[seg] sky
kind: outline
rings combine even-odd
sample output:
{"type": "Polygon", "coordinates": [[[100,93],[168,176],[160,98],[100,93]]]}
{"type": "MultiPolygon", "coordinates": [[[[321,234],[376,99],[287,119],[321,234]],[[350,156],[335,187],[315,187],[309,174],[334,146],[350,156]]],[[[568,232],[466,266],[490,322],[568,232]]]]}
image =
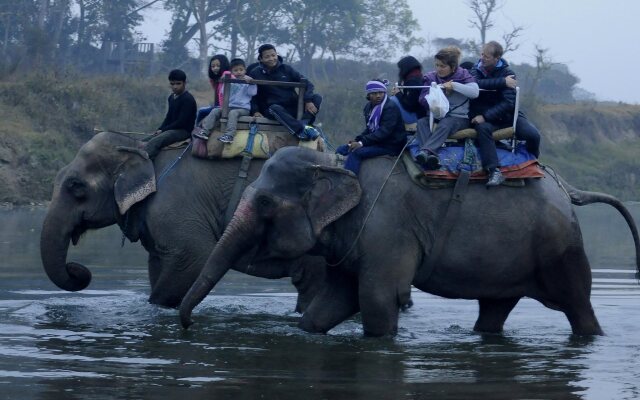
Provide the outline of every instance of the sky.
{"type": "MultiPolygon", "coordinates": [[[[640,105],[640,78],[635,77],[635,67],[640,64],[640,0],[503,0],[504,6],[495,13],[494,21],[495,25],[488,33],[487,40],[500,40],[503,33],[511,30],[514,25],[525,27],[518,41],[520,47],[517,51],[506,54],[505,58],[511,63],[535,63],[535,46],[548,49],[548,54],[552,61],[566,64],[572,73],[580,79],[578,86],[594,94],[598,100],[618,101],[640,105]]],[[[477,30],[471,27],[468,20],[474,17],[465,0],[407,0],[410,7],[421,28],[416,35],[428,41],[437,37],[452,37],[461,39],[480,38],[477,30]]],[[[160,43],[169,29],[169,16],[159,7],[143,12],[145,20],[140,29],[150,42],[160,43]]],[[[429,54],[427,46],[412,49],[412,54],[420,59],[429,54]]]]}

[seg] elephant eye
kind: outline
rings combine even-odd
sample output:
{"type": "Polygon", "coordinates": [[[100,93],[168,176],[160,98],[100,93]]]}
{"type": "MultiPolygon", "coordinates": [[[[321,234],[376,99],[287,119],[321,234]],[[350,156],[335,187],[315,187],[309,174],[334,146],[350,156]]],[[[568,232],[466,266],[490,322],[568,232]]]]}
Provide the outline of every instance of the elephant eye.
{"type": "Polygon", "coordinates": [[[67,181],[65,185],[67,189],[75,198],[80,199],[84,199],[86,196],[86,187],[84,183],[80,180],[76,178],[72,178],[67,181]]]}
{"type": "Polygon", "coordinates": [[[268,217],[271,216],[273,211],[275,207],[275,204],[272,199],[265,195],[261,195],[256,199],[257,207],[259,214],[264,217],[268,217]]]}

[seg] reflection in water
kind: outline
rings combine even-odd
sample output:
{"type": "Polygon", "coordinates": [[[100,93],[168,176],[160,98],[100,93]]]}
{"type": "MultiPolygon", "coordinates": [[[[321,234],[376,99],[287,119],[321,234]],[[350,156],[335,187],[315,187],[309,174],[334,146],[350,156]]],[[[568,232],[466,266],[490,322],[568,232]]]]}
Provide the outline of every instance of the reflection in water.
{"type": "MultiPolygon", "coordinates": [[[[4,261],[0,270],[0,392],[3,398],[30,399],[57,399],[194,398],[364,399],[555,398],[630,399],[640,396],[637,362],[640,351],[636,333],[640,330],[640,288],[633,278],[633,250],[626,227],[608,207],[577,208],[594,273],[593,304],[607,336],[587,339],[572,337],[566,317],[529,299],[522,299],[506,323],[504,335],[482,335],[471,332],[477,313],[476,302],[443,299],[414,290],[414,307],[401,315],[399,335],[395,338],[366,339],[357,319],[344,323],[327,335],[308,335],[295,327],[299,316],[292,312],[296,300],[289,282],[262,280],[233,273],[197,308],[196,324],[190,331],[181,330],[175,311],[149,306],[145,253],[134,243],[120,249],[117,228],[88,234],[69,258],[89,265],[95,277],[89,289],[79,293],[60,292],[48,280],[40,265],[37,242],[43,210],[0,211],[0,256],[4,261]]],[[[635,215],[640,215],[640,205],[631,206],[635,215]]]]}

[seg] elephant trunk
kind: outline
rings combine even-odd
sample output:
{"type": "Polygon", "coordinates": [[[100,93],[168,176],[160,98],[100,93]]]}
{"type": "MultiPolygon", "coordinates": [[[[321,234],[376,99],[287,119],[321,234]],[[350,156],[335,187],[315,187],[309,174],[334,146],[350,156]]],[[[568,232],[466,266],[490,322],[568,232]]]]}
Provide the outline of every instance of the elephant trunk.
{"type": "Polygon", "coordinates": [[[192,311],[208,294],[241,256],[257,244],[256,240],[260,237],[260,232],[257,213],[247,199],[243,198],[225,231],[206,262],[204,267],[195,283],[191,287],[182,301],[179,309],[181,324],[186,329],[192,324],[191,315],[192,311]]]}
{"type": "Polygon", "coordinates": [[[72,262],[67,263],[66,260],[70,239],[77,241],[79,235],[75,234],[76,230],[66,219],[58,216],[66,213],[56,213],[55,210],[50,209],[45,218],[41,235],[40,246],[41,259],[45,270],[51,281],[61,289],[69,291],[79,291],[85,289],[91,281],[91,272],[84,266],[80,264],[72,262]]]}

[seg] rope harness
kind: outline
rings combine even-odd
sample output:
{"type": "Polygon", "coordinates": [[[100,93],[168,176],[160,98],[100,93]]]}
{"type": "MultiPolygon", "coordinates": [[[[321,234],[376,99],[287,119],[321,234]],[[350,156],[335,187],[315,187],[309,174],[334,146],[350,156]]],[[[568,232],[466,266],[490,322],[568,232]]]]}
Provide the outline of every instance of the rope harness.
{"type": "Polygon", "coordinates": [[[327,266],[333,267],[342,264],[355,248],[356,245],[363,232],[367,222],[382,192],[385,186],[398,163],[405,149],[409,145],[410,141],[407,141],[399,153],[394,162],[376,195],[369,209],[363,222],[357,235],[352,244],[348,250],[342,258],[336,263],[331,263],[327,262],[327,266]]]}

